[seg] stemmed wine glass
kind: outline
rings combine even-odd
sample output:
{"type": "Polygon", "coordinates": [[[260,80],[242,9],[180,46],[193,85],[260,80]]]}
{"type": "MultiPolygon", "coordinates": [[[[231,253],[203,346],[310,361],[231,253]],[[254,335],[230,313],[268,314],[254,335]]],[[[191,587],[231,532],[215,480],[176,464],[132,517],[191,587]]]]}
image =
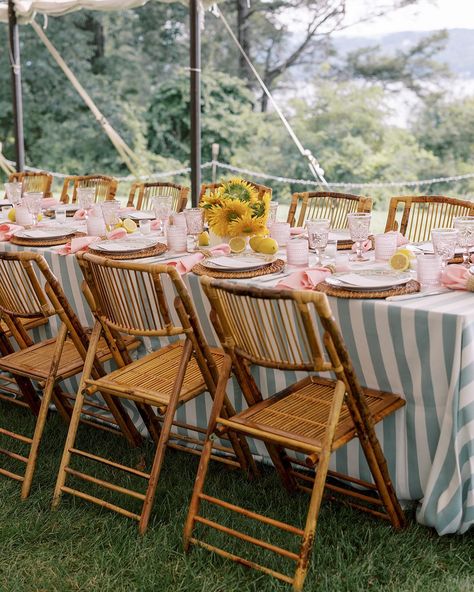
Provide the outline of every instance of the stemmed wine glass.
{"type": "Polygon", "coordinates": [[[463,264],[466,268],[471,266],[470,257],[470,251],[473,246],[474,248],[474,216],[465,216],[463,217],[458,217],[454,219],[454,228],[458,230],[458,244],[463,250],[463,264]]]}
{"type": "Polygon", "coordinates": [[[41,204],[43,196],[42,192],[30,192],[23,195],[23,201],[26,207],[32,218],[32,226],[36,226],[38,223],[38,218],[41,211],[41,204]]]}
{"type": "Polygon", "coordinates": [[[279,204],[277,203],[279,202],[271,201],[269,205],[269,209],[267,219],[266,225],[269,231],[270,231],[271,227],[276,220],[278,208],[279,204]]]}
{"type": "Polygon", "coordinates": [[[80,208],[84,210],[86,214],[87,219],[89,212],[92,207],[94,203],[95,193],[95,187],[78,187],[76,190],[76,195],[78,204],[80,208]]]}
{"type": "Polygon", "coordinates": [[[12,182],[10,183],[5,183],[5,189],[7,200],[11,202],[14,207],[15,207],[20,203],[22,195],[22,182],[12,182]]]}
{"type": "Polygon", "coordinates": [[[156,219],[160,220],[160,234],[163,235],[165,234],[165,226],[171,214],[172,208],[172,196],[157,196],[152,199],[153,208],[154,214],[156,219]]]}
{"type": "Polygon", "coordinates": [[[330,223],[330,219],[311,219],[306,221],[306,225],[308,233],[308,245],[310,250],[316,253],[317,258],[314,264],[317,266],[322,266],[322,257],[328,242],[328,239],[330,223]]]}
{"type": "Polygon", "coordinates": [[[363,253],[363,242],[368,239],[371,220],[371,213],[362,213],[357,212],[347,214],[351,241],[355,242],[356,250],[356,254],[350,257],[350,261],[361,262],[366,261],[370,258],[363,253]]]}
{"type": "Polygon", "coordinates": [[[447,265],[447,261],[453,258],[455,254],[456,247],[458,243],[458,230],[451,228],[441,228],[439,229],[432,229],[431,234],[432,241],[434,252],[441,257],[443,269],[447,265]]]}
{"type": "Polygon", "coordinates": [[[204,226],[204,210],[200,208],[192,208],[184,210],[186,220],[187,230],[188,235],[191,235],[193,240],[191,250],[196,250],[197,246],[198,238],[199,234],[203,232],[204,226]]]}
{"type": "Polygon", "coordinates": [[[101,203],[101,207],[102,213],[106,227],[107,231],[113,230],[115,226],[118,221],[118,211],[120,207],[120,202],[117,200],[107,200],[101,203]]]}

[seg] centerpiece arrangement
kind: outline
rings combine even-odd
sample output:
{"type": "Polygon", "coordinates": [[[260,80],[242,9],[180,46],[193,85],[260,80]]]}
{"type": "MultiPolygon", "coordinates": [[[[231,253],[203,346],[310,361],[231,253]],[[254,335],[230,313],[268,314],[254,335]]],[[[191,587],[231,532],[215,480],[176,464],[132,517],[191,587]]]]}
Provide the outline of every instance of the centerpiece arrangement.
{"type": "Polygon", "coordinates": [[[248,237],[267,234],[266,225],[271,197],[270,193],[260,195],[258,190],[246,181],[238,178],[234,178],[222,183],[219,187],[202,197],[200,205],[205,211],[205,217],[208,223],[210,232],[223,239],[238,237],[248,237]]]}

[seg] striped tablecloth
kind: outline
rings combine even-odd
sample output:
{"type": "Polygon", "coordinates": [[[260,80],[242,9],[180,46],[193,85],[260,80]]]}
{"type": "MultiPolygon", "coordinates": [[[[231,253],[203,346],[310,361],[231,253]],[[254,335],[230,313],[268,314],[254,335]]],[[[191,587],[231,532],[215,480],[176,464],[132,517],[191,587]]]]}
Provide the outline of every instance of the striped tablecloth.
{"type": "MultiPolygon", "coordinates": [[[[474,293],[451,292],[441,295],[399,302],[386,302],[382,300],[352,300],[329,298],[361,382],[367,386],[400,394],[406,399],[406,406],[377,426],[377,432],[383,447],[398,496],[403,500],[419,500],[418,519],[420,523],[433,527],[441,534],[465,532],[474,522],[474,293]]],[[[91,316],[80,291],[81,273],[74,256],[60,256],[51,249],[40,249],[61,283],[81,322],[91,325],[91,316]]],[[[334,454],[332,465],[334,469],[370,480],[368,469],[356,440],[334,454]]],[[[216,337],[208,318],[208,307],[197,276],[188,273],[184,279],[190,291],[206,336],[211,344],[216,344],[216,337]]],[[[295,374],[256,368],[256,378],[264,393],[272,393],[295,381],[295,374]]],[[[178,410],[178,419],[194,421],[205,427],[210,409],[210,401],[201,397],[178,410]]],[[[238,411],[243,406],[242,395],[233,381],[229,386],[229,394],[238,411]]],[[[7,243],[0,243],[0,250],[23,249],[7,243]]],[[[265,456],[265,449],[254,445],[253,452],[265,456]]],[[[141,420],[134,414],[134,419],[139,426],[141,420]]]]}

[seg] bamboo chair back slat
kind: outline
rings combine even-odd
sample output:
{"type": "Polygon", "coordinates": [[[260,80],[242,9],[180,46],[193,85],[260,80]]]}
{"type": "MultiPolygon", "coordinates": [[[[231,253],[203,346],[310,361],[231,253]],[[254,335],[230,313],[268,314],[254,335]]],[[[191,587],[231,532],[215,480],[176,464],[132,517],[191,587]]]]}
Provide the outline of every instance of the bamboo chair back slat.
{"type": "Polygon", "coordinates": [[[66,203],[77,203],[77,188],[82,187],[88,187],[95,188],[95,195],[94,199],[95,203],[114,199],[116,194],[118,182],[113,177],[102,175],[90,175],[86,176],[73,176],[65,178],[61,196],[61,202],[66,203]]]}
{"type": "MultiPolygon", "coordinates": [[[[253,181],[244,180],[248,183],[254,187],[258,191],[258,195],[261,200],[266,194],[270,194],[270,198],[272,195],[272,188],[252,182],[253,181]]],[[[214,191],[224,184],[220,182],[219,183],[203,184],[201,185],[200,196],[200,200],[206,195],[212,191],[214,191]]]]}
{"type": "Polygon", "coordinates": [[[173,183],[168,183],[155,182],[151,183],[136,183],[132,185],[127,206],[134,207],[138,210],[152,210],[152,198],[158,196],[168,196],[172,197],[172,210],[178,213],[183,211],[186,207],[188,199],[189,188],[173,183]]]}
{"type": "Polygon", "coordinates": [[[34,258],[28,258],[16,259],[11,257],[12,254],[0,253],[0,310],[4,315],[15,316],[23,318],[44,317],[52,316],[55,312],[39,282],[33,266],[34,258]]]}
{"type": "Polygon", "coordinates": [[[454,218],[461,216],[474,215],[474,202],[443,196],[398,196],[391,198],[385,231],[398,230],[411,242],[422,242],[430,240],[431,230],[435,228],[446,228],[453,227],[454,218]]]}
{"type": "Polygon", "coordinates": [[[288,216],[287,221],[292,226],[303,226],[307,219],[316,218],[328,218],[331,222],[331,228],[336,229],[348,229],[347,214],[355,212],[371,212],[372,208],[372,198],[349,194],[330,192],[305,192],[293,194],[288,216]]]}
{"type": "Polygon", "coordinates": [[[173,267],[155,264],[132,264],[128,262],[113,261],[87,253],[79,256],[79,260],[94,302],[97,316],[107,325],[114,330],[131,335],[164,336],[182,335],[188,330],[175,323],[165,293],[166,283],[170,281],[175,286],[183,282],[173,267]]]}
{"type": "Polygon", "coordinates": [[[325,295],[318,293],[311,294],[311,299],[301,293],[287,292],[279,292],[270,297],[268,293],[246,287],[238,287],[225,283],[203,278],[202,284],[221,326],[223,337],[239,357],[261,366],[288,370],[327,371],[333,368],[322,347],[317,328],[317,318],[322,315],[330,318],[331,312],[325,295]]]}
{"type": "Polygon", "coordinates": [[[28,192],[41,192],[45,198],[50,195],[53,178],[52,174],[45,172],[17,172],[9,175],[9,182],[22,182],[22,189],[23,193],[28,192]]]}

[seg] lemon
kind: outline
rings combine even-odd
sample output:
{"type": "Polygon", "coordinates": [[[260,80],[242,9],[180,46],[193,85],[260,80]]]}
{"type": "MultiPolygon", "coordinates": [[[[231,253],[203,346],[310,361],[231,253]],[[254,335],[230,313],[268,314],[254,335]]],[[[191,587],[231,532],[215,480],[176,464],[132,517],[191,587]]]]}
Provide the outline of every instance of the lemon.
{"type": "Polygon", "coordinates": [[[241,237],[234,237],[230,239],[229,244],[232,253],[240,253],[244,251],[246,247],[246,242],[245,238],[241,237]]]}
{"type": "Polygon", "coordinates": [[[259,251],[260,253],[272,255],[276,253],[278,250],[278,244],[276,240],[272,238],[263,238],[259,243],[259,247],[258,245],[259,251]]]}
{"type": "Polygon", "coordinates": [[[400,271],[406,271],[410,266],[410,258],[404,253],[397,251],[391,258],[389,262],[392,269],[400,271]]]}
{"type": "Polygon", "coordinates": [[[7,216],[8,218],[11,222],[15,222],[16,220],[16,212],[15,208],[11,208],[8,212],[7,216]]]}
{"type": "Polygon", "coordinates": [[[259,246],[264,237],[256,235],[250,238],[249,243],[250,246],[253,251],[258,252],[259,252],[259,246]]]}
{"type": "Polygon", "coordinates": [[[199,233],[198,242],[198,246],[203,246],[201,247],[209,246],[210,242],[210,240],[209,233],[206,231],[199,233]]]}
{"type": "Polygon", "coordinates": [[[415,256],[413,252],[409,249],[405,248],[399,248],[401,249],[397,249],[396,253],[401,253],[407,256],[409,259],[413,259],[415,256]]]}
{"type": "Polygon", "coordinates": [[[136,222],[129,218],[128,218],[123,221],[122,225],[128,233],[132,233],[136,231],[138,227],[136,223],[136,222]]]}
{"type": "Polygon", "coordinates": [[[43,220],[44,217],[42,213],[39,213],[37,216],[37,220],[39,223],[42,219],[43,220]]]}
{"type": "Polygon", "coordinates": [[[115,229],[122,228],[124,224],[123,225],[123,221],[119,219],[115,224],[114,227],[115,229]]]}

